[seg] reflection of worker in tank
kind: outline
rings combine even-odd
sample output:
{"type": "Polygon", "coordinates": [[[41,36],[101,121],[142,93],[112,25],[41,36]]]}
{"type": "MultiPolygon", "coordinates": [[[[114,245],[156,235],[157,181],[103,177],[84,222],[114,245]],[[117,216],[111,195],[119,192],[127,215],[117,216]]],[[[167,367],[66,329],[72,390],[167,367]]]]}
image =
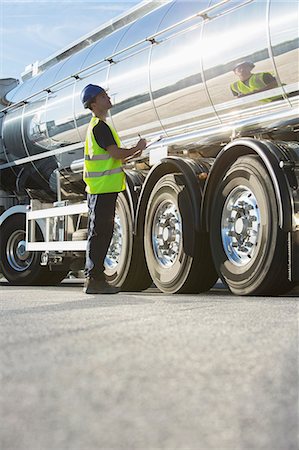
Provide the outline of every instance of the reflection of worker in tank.
{"type": "MultiPolygon", "coordinates": [[[[251,71],[255,66],[252,62],[248,61],[243,61],[235,66],[233,70],[235,74],[239,77],[239,80],[235,82],[230,85],[231,90],[234,96],[238,98],[264,91],[269,90],[278,86],[276,79],[272,74],[268,72],[252,73],[251,71]]],[[[274,100],[269,98],[268,99],[264,99],[261,101],[270,101],[274,100]]]]}
{"type": "Polygon", "coordinates": [[[106,116],[112,105],[109,97],[104,89],[96,85],[88,84],[81,93],[81,100],[85,108],[89,108],[93,113],[87,132],[85,144],[84,167],[84,179],[86,187],[89,214],[85,272],[86,280],[84,292],[88,294],[113,294],[120,290],[106,283],[104,272],[104,262],[113,233],[116,201],[118,193],[125,190],[125,175],[122,168],[122,162],[134,155],[139,155],[146,147],[145,139],[140,139],[135,147],[128,149],[121,148],[120,140],[115,130],[106,123],[106,116]]]}

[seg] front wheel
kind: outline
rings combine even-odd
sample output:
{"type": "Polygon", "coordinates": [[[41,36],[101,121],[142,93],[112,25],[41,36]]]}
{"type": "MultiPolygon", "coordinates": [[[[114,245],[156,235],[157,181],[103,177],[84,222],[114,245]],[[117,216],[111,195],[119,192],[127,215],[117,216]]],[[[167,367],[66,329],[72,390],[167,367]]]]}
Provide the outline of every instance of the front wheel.
{"type": "MultiPolygon", "coordinates": [[[[48,267],[40,265],[40,252],[30,252],[26,251],[25,215],[21,214],[17,214],[8,218],[1,227],[0,257],[1,271],[4,276],[11,284],[18,285],[53,285],[57,284],[67,275],[67,271],[59,272],[50,272],[48,267]]],[[[39,230],[38,231],[41,238],[41,234],[39,230]]]]}
{"type": "Polygon", "coordinates": [[[214,262],[220,276],[226,282],[233,293],[241,295],[278,295],[286,292],[294,286],[288,279],[287,262],[287,234],[278,227],[278,206],[271,178],[258,157],[249,155],[240,157],[231,167],[217,186],[211,212],[211,245],[214,262]]]}

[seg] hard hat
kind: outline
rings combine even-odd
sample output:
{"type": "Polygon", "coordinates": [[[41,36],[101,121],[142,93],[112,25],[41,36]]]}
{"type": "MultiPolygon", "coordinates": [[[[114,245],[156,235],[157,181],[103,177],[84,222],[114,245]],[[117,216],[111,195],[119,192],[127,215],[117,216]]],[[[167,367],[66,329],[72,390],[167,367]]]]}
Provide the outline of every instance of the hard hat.
{"type": "Polygon", "coordinates": [[[244,61],[240,62],[234,66],[233,70],[235,71],[238,67],[245,65],[249,66],[251,69],[255,67],[254,63],[250,61],[244,61]]]}
{"type": "Polygon", "coordinates": [[[105,92],[105,90],[101,87],[97,85],[89,84],[82,90],[80,97],[81,101],[83,104],[84,108],[88,108],[91,100],[99,94],[105,92]]]}

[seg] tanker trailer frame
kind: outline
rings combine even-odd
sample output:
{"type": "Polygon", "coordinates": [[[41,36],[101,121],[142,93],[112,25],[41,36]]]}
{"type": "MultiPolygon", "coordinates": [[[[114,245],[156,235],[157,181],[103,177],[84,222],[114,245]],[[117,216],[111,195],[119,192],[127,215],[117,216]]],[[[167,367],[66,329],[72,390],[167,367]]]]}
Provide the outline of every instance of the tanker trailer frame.
{"type": "MultiPolygon", "coordinates": [[[[298,53],[298,32],[293,25],[281,43],[277,27],[278,17],[285,18],[277,2],[239,1],[226,0],[221,2],[198,1],[182,8],[179,1],[168,2],[123,28],[102,41],[109,47],[110,37],[115,50],[64,77],[42,86],[43,74],[26,82],[35,84],[32,93],[24,98],[12,97],[12,105],[4,109],[3,154],[6,159],[0,166],[3,175],[8,170],[14,170],[16,181],[14,186],[1,182],[8,195],[15,195],[15,204],[0,216],[2,272],[10,282],[18,284],[52,284],[60,281],[68,271],[83,269],[86,242],[87,208],[82,182],[82,142],[88,121],[76,104],[81,87],[95,81],[107,87],[115,103],[110,119],[127,146],[132,143],[138,129],[150,142],[162,136],[159,142],[153,143],[146,154],[126,166],[127,189],[118,199],[114,233],[106,261],[106,274],[109,282],[126,290],[143,290],[153,282],[161,291],[172,293],[193,293],[207,291],[220,276],[233,293],[241,295],[277,295],[288,291],[299,282],[299,201],[298,190],[299,168],[298,117],[298,67],[289,63],[298,53]],[[274,87],[234,98],[229,87],[234,80],[233,66],[249,56],[263,73],[274,73],[276,82],[274,87]],[[209,54],[220,31],[226,36],[233,35],[241,18],[250,27],[261,14],[265,18],[258,35],[265,48],[253,47],[248,50],[243,41],[241,54],[233,39],[234,51],[222,44],[223,61],[212,68],[209,54]],[[80,136],[80,143],[73,142],[66,133],[67,123],[59,124],[51,109],[62,93],[72,93],[75,129],[80,136]],[[20,133],[26,151],[16,161],[11,158],[13,144],[10,131],[21,118],[20,133]],[[132,92],[126,99],[118,83],[127,86],[133,76],[140,81],[130,88],[132,92]],[[200,55],[190,60],[190,47],[196,37],[200,55]],[[40,187],[27,168],[26,162],[41,176],[40,187]],[[160,64],[172,48],[177,53],[168,57],[165,67],[160,64]],[[145,60],[147,69],[131,71],[145,60]],[[147,79],[148,93],[139,90],[147,79]],[[128,117],[134,118],[135,126],[128,126],[128,117]],[[168,76],[167,85],[163,85],[163,75],[168,76]],[[64,139],[57,143],[63,133],[64,139]]],[[[48,61],[44,74],[51,70],[48,61]]],[[[80,52],[70,57],[79,59],[80,52]]]]}

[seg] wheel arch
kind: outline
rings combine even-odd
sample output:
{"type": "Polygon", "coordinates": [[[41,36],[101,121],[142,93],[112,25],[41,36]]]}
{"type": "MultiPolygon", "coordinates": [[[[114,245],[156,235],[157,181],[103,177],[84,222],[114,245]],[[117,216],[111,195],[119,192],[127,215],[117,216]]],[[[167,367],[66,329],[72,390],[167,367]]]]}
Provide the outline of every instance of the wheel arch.
{"type": "MultiPolygon", "coordinates": [[[[0,233],[2,227],[5,223],[7,220],[16,215],[24,215],[25,220],[26,222],[26,214],[28,209],[28,205],[16,205],[6,210],[0,217],[0,233]]],[[[37,225],[38,223],[39,229],[42,234],[43,239],[45,239],[45,228],[42,219],[37,219],[36,221],[37,225]]]]}
{"type": "Polygon", "coordinates": [[[16,214],[26,214],[27,209],[27,205],[16,205],[6,210],[0,217],[0,228],[1,228],[5,221],[10,217],[16,214]]]}
{"type": "Polygon", "coordinates": [[[292,223],[293,201],[287,177],[280,163],[286,161],[286,156],[276,143],[269,141],[263,141],[251,138],[245,138],[236,140],[227,145],[219,154],[216,159],[209,174],[204,194],[202,205],[202,222],[208,231],[210,228],[210,224],[212,219],[211,214],[211,207],[215,189],[219,181],[225,172],[240,156],[249,155],[255,155],[259,157],[268,172],[273,184],[277,200],[278,209],[279,227],[290,232],[292,228],[292,223]]]}
{"type": "Polygon", "coordinates": [[[141,190],[145,177],[142,173],[135,171],[126,169],[124,171],[126,175],[126,190],[124,191],[123,192],[128,202],[130,209],[132,217],[132,219],[134,219],[138,201],[138,197],[139,193],[141,190]]]}
{"type": "Polygon", "coordinates": [[[190,194],[195,224],[196,231],[201,230],[201,219],[200,215],[201,205],[201,199],[203,191],[204,181],[199,178],[200,174],[209,172],[208,164],[201,162],[197,162],[188,158],[184,158],[174,156],[163,159],[150,170],[142,187],[138,201],[136,212],[136,217],[134,227],[135,234],[139,234],[143,229],[145,217],[145,213],[149,198],[152,190],[158,180],[165,175],[179,171],[183,176],[190,194]]]}

